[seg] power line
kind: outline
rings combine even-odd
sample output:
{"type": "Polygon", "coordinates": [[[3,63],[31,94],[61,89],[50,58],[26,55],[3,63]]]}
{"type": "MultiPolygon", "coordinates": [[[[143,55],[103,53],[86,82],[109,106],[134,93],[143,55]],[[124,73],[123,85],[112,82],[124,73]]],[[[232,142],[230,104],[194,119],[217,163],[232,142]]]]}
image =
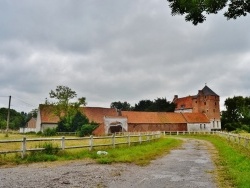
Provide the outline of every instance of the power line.
{"type": "MultiPolygon", "coordinates": [[[[36,108],[36,106],[25,101],[24,100],[17,97],[14,97],[16,99],[31,107],[35,107],[36,108]]],[[[13,97],[12,97],[13,98],[13,97]]]]}

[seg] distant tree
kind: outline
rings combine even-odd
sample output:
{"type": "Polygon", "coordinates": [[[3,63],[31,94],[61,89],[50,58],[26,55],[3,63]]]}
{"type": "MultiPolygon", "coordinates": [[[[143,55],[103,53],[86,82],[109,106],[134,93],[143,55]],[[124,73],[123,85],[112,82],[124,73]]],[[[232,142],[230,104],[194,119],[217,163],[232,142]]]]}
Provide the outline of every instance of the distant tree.
{"type": "Polygon", "coordinates": [[[135,104],[134,111],[150,111],[151,106],[153,105],[153,101],[149,100],[142,100],[137,104],[135,104]]]}
{"type": "Polygon", "coordinates": [[[173,112],[175,109],[175,104],[166,100],[166,98],[158,98],[153,101],[149,100],[142,100],[137,104],[135,104],[134,111],[142,111],[159,112],[173,112]]]}
{"type": "Polygon", "coordinates": [[[233,18],[234,19],[235,19],[241,16],[246,16],[250,11],[250,1],[248,0],[167,0],[171,9],[173,17],[175,15],[182,15],[186,14],[185,19],[187,21],[191,21],[195,26],[199,23],[203,23],[206,19],[205,15],[203,14],[216,14],[220,11],[226,7],[227,7],[227,11],[223,14],[228,20],[233,18]]]}
{"type": "Polygon", "coordinates": [[[221,117],[222,123],[222,128],[227,130],[230,131],[238,129],[244,129],[248,131],[250,131],[250,99],[249,97],[235,96],[235,97],[226,99],[224,104],[226,108],[226,110],[224,111],[222,111],[222,119],[221,117]]]}
{"type": "Polygon", "coordinates": [[[112,102],[110,106],[111,108],[115,108],[119,110],[127,111],[131,110],[131,106],[128,102],[124,101],[126,102],[117,101],[119,102],[112,102]]]}
{"type": "MultiPolygon", "coordinates": [[[[20,127],[24,127],[26,122],[25,119],[26,121],[27,114],[23,112],[20,113],[13,109],[10,109],[10,115],[9,128],[15,130],[19,129],[20,127]]],[[[7,122],[7,118],[8,110],[7,108],[0,108],[0,129],[6,129],[7,122]]]]}

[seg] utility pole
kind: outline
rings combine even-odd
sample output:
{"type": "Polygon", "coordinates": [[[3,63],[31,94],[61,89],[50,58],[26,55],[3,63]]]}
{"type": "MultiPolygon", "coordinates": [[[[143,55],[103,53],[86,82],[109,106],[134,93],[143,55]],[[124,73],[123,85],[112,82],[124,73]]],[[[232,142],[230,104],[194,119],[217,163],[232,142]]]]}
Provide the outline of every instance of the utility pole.
{"type": "Polygon", "coordinates": [[[10,110],[11,100],[11,96],[9,96],[9,101],[8,110],[7,121],[6,134],[5,136],[8,137],[9,126],[10,114],[10,110]]]}

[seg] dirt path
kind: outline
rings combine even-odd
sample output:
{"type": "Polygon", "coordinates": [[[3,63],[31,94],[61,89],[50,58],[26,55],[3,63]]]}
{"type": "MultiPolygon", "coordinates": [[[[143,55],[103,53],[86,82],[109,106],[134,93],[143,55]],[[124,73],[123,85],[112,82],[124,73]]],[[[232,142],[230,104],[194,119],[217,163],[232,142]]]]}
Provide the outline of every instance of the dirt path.
{"type": "Polygon", "coordinates": [[[125,187],[144,188],[150,188],[154,187],[161,188],[165,187],[170,188],[188,187],[193,188],[204,187],[215,188],[216,186],[214,182],[213,174],[214,166],[210,158],[210,155],[208,151],[208,146],[206,142],[198,140],[188,140],[183,144],[182,148],[174,150],[168,155],[154,161],[149,165],[145,167],[142,167],[130,164],[98,165],[92,162],[79,161],[60,163],[45,163],[33,164],[26,166],[22,165],[11,168],[0,168],[0,187],[8,188],[19,187],[32,188],[30,187],[51,188],[63,188],[83,187],[90,188],[100,187],[121,188],[125,187]]]}

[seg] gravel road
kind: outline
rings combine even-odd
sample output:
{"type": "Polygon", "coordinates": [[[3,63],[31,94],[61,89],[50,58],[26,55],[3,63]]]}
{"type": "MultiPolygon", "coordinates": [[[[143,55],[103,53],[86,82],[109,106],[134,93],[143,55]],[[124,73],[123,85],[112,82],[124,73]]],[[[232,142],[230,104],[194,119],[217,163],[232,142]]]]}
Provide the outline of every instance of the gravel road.
{"type": "Polygon", "coordinates": [[[211,147],[206,141],[188,139],[181,148],[172,150],[170,154],[156,160],[152,161],[150,165],[142,167],[131,164],[121,164],[103,165],[97,164],[92,161],[79,161],[63,162],[41,163],[26,165],[21,165],[9,168],[0,167],[0,187],[9,188],[33,188],[37,187],[42,188],[72,188],[76,187],[85,188],[99,188],[103,187],[116,188],[125,188],[129,187],[140,188],[150,188],[154,187],[161,188],[217,188],[213,176],[214,166],[208,151],[211,147]]]}

